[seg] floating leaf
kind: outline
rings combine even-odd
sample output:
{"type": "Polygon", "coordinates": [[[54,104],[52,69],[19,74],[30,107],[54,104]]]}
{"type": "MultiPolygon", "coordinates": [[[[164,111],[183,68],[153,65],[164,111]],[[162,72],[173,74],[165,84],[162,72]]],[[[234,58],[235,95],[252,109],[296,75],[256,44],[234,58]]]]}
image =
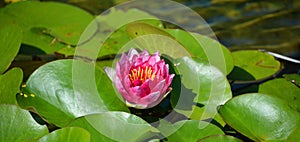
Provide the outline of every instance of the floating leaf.
{"type": "Polygon", "coordinates": [[[90,133],[86,130],[81,128],[75,127],[64,127],[66,128],[59,129],[52,132],[51,133],[44,136],[37,141],[39,142],[74,142],[90,142],[90,133]]]}
{"type": "Polygon", "coordinates": [[[243,141],[239,139],[232,136],[226,135],[211,135],[213,136],[209,136],[202,139],[198,140],[198,142],[241,142],[243,141]]]}
{"type": "Polygon", "coordinates": [[[61,3],[53,2],[24,1],[10,4],[5,7],[1,9],[0,13],[4,14],[10,17],[10,19],[3,19],[6,20],[13,21],[19,25],[22,29],[24,34],[22,41],[22,43],[37,47],[41,49],[46,53],[52,53],[66,46],[65,44],[70,45],[75,45],[77,44],[82,33],[88,24],[93,20],[93,16],[87,12],[79,8],[69,5],[61,3]]]}
{"type": "Polygon", "coordinates": [[[132,48],[132,47],[141,49],[142,50],[146,49],[148,52],[153,53],[157,51],[158,51],[162,54],[164,54],[174,59],[180,58],[186,56],[190,56],[189,54],[183,45],[178,42],[173,36],[165,31],[161,28],[156,27],[146,23],[140,22],[133,22],[135,23],[131,23],[126,26],[126,33],[132,38],[134,38],[125,46],[132,48]]]}
{"type": "Polygon", "coordinates": [[[0,64],[0,74],[2,74],[9,66],[17,54],[19,50],[21,44],[22,34],[21,30],[18,26],[14,25],[8,25],[4,27],[2,27],[0,26],[0,64]]]}
{"type": "Polygon", "coordinates": [[[34,107],[40,115],[46,118],[46,120],[59,126],[64,126],[70,121],[77,117],[83,116],[91,113],[104,112],[110,110],[118,110],[129,111],[125,105],[117,96],[107,75],[101,70],[95,68],[94,64],[74,60],[58,60],[44,65],[35,71],[26,82],[27,87],[23,89],[24,95],[22,96],[18,95],[17,98],[20,105],[25,108],[34,107]],[[24,97],[26,93],[28,97],[24,97]]]}
{"type": "Polygon", "coordinates": [[[119,53],[122,48],[131,40],[129,36],[125,33],[126,25],[129,23],[136,21],[141,21],[152,25],[158,27],[162,27],[162,22],[155,17],[143,11],[136,9],[129,9],[125,11],[114,8],[109,9],[111,10],[105,12],[98,16],[96,18],[94,25],[89,25],[82,35],[83,39],[89,38],[91,35],[91,31],[97,30],[100,31],[93,35],[93,37],[88,42],[82,41],[80,42],[84,44],[79,45],[76,49],[73,48],[64,48],[58,51],[59,53],[68,55],[75,54],[75,49],[76,51],[76,55],[78,55],[94,59],[96,57],[101,58],[114,55],[119,53]],[[87,54],[83,52],[96,52],[95,56],[91,53],[87,54]],[[98,28],[97,25],[101,25],[101,28],[98,28]]]}
{"type": "MultiPolygon", "coordinates": [[[[215,67],[210,65],[205,62],[202,62],[196,59],[186,57],[175,61],[178,65],[177,68],[182,77],[181,81],[187,89],[182,88],[180,96],[177,104],[173,103],[172,105],[174,106],[176,105],[175,109],[188,117],[192,117],[194,119],[200,120],[213,118],[217,112],[217,106],[223,104],[232,97],[230,86],[226,78],[221,71],[220,71],[215,67]],[[186,106],[188,104],[190,108],[181,108],[181,106],[186,106]],[[186,90],[190,88],[192,90],[186,90]]],[[[176,96],[171,96],[172,102],[176,102],[176,96]]]]}
{"type": "Polygon", "coordinates": [[[207,122],[194,120],[183,120],[185,121],[181,121],[174,123],[176,124],[161,123],[161,124],[158,128],[162,133],[163,135],[167,136],[167,140],[172,142],[175,141],[180,141],[185,142],[196,141],[202,138],[212,135],[220,134],[224,134],[222,130],[216,126],[207,122]]]}
{"type": "MultiPolygon", "coordinates": [[[[129,9],[125,11],[119,9],[113,8],[112,7],[109,11],[96,17],[96,20],[99,25],[101,25],[101,28],[99,28],[99,32],[95,37],[99,36],[96,46],[99,43],[103,44],[100,49],[99,53],[97,57],[101,57],[109,55],[116,54],[122,49],[125,44],[130,41],[130,37],[126,35],[125,31],[126,27],[126,24],[136,21],[142,21],[147,23],[153,25],[161,27],[162,26],[162,22],[152,15],[151,15],[146,12],[136,9],[129,9]]],[[[93,26],[89,29],[88,27],[87,31],[92,30],[93,26]]],[[[97,49],[99,48],[98,46],[97,49]]]]}
{"type": "Polygon", "coordinates": [[[42,136],[48,133],[47,127],[42,125],[39,125],[32,117],[29,112],[18,107],[13,105],[6,105],[2,104],[1,106],[0,104],[0,117],[1,123],[0,128],[1,134],[0,141],[5,142],[16,142],[33,141],[42,136]]]}
{"type": "Polygon", "coordinates": [[[181,30],[175,29],[177,30],[171,29],[166,29],[165,31],[172,35],[174,37],[184,46],[193,57],[199,58],[203,60],[208,61],[213,65],[223,72],[224,74],[228,74],[232,71],[233,67],[233,60],[230,51],[224,46],[218,42],[213,39],[210,38],[196,33],[192,33],[181,30]]]}
{"type": "Polygon", "coordinates": [[[277,78],[279,79],[274,79],[266,82],[260,85],[259,84],[259,88],[258,92],[276,97],[286,101],[290,106],[299,112],[300,112],[300,88],[295,85],[289,81],[286,81],[288,80],[281,78],[277,78]]]}
{"type": "Polygon", "coordinates": [[[0,75],[0,104],[17,104],[16,98],[16,94],[20,91],[20,87],[22,82],[23,74],[22,70],[19,68],[14,68],[10,70],[9,71],[2,75],[0,75]]]}
{"type": "Polygon", "coordinates": [[[226,123],[239,132],[251,139],[255,141],[275,141],[286,140],[289,136],[296,128],[300,123],[300,117],[298,112],[290,108],[286,102],[278,98],[267,95],[257,93],[248,94],[242,95],[235,97],[219,108],[219,112],[222,117],[226,123]]]}
{"type": "Polygon", "coordinates": [[[74,121],[70,123],[70,126],[76,126],[84,128],[90,132],[91,134],[91,141],[95,142],[102,141],[137,141],[142,137],[152,136],[147,134],[150,132],[158,132],[158,130],[153,127],[145,121],[142,119],[134,115],[124,112],[104,112],[106,113],[93,114],[89,115],[79,118],[74,121]]]}
{"type": "Polygon", "coordinates": [[[242,51],[237,51],[232,53],[233,58],[235,67],[234,69],[229,76],[229,79],[241,81],[250,81],[263,79],[271,76],[278,72],[280,68],[280,62],[274,59],[274,57],[266,53],[254,50],[244,50],[242,51]]]}
{"type": "Polygon", "coordinates": [[[300,75],[298,74],[284,74],[283,77],[288,80],[297,85],[298,86],[300,86],[300,75]]]}
{"type": "Polygon", "coordinates": [[[132,23],[127,25],[126,31],[129,36],[135,38],[136,41],[133,42],[137,43],[143,49],[145,48],[151,52],[160,51],[160,53],[165,54],[173,58],[181,58],[185,56],[197,57],[205,61],[209,61],[213,65],[219,68],[223,73],[227,74],[231,71],[233,67],[233,63],[231,55],[227,48],[216,41],[210,38],[203,36],[199,34],[187,32],[182,30],[166,29],[159,28],[148,24],[140,22],[132,23]]]}

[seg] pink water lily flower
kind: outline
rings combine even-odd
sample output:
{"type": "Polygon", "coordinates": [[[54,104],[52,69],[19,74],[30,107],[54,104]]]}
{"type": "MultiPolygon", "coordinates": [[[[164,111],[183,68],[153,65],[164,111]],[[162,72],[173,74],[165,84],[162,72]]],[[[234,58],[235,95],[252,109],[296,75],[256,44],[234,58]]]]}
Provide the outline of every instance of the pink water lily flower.
{"type": "Polygon", "coordinates": [[[175,74],[169,74],[169,67],[164,60],[160,58],[160,54],[161,53],[157,52],[151,55],[145,50],[139,54],[135,49],[131,49],[126,56],[124,52],[116,65],[116,70],[109,68],[105,68],[105,71],[114,83],[117,89],[122,96],[125,101],[127,106],[142,109],[153,107],[160,103],[167,94],[171,90],[170,85],[175,74]]]}

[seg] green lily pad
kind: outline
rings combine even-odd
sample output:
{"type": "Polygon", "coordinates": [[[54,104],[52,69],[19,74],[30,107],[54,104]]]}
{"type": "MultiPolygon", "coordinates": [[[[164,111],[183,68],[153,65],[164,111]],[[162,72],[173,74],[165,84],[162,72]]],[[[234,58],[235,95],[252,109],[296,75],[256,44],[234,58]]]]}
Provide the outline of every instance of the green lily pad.
{"type": "Polygon", "coordinates": [[[171,100],[172,104],[178,112],[182,113],[188,117],[194,119],[201,120],[213,118],[217,113],[217,106],[223,104],[232,97],[230,86],[227,80],[225,75],[217,68],[200,60],[185,57],[175,61],[178,65],[177,68],[182,77],[181,81],[187,89],[182,88],[180,96],[174,96],[176,95],[171,96],[171,100]],[[181,107],[186,106],[188,107],[181,107]]]}
{"type": "Polygon", "coordinates": [[[260,51],[252,50],[245,50],[241,51],[236,51],[232,53],[233,58],[235,67],[234,69],[229,76],[229,79],[233,80],[242,81],[248,81],[259,80],[267,78],[277,73],[280,69],[280,62],[276,60],[275,59],[274,57],[266,53],[260,51]]]}
{"type": "Polygon", "coordinates": [[[44,65],[36,70],[29,78],[26,83],[27,87],[23,89],[23,95],[17,95],[17,100],[20,105],[25,108],[34,107],[36,111],[48,121],[59,126],[65,126],[70,121],[78,117],[93,113],[104,112],[111,110],[117,110],[128,111],[128,109],[124,103],[117,96],[111,82],[104,71],[95,68],[94,64],[75,60],[58,60],[44,65]]]}
{"type": "Polygon", "coordinates": [[[286,101],[291,107],[299,112],[300,112],[300,88],[295,85],[289,81],[285,79],[281,78],[277,78],[279,79],[274,79],[266,82],[260,85],[259,84],[259,88],[258,92],[261,93],[270,95],[281,99],[286,101]]]}
{"type": "Polygon", "coordinates": [[[2,74],[10,65],[13,60],[17,54],[19,50],[21,43],[22,36],[22,32],[20,28],[18,26],[14,25],[8,25],[4,27],[0,26],[0,54],[1,52],[0,61],[0,74],[2,74]]]}
{"type": "Polygon", "coordinates": [[[148,138],[152,134],[148,132],[158,132],[158,130],[153,127],[145,121],[142,119],[134,115],[124,112],[103,112],[105,113],[94,114],[88,115],[77,119],[70,123],[70,126],[75,126],[84,128],[90,132],[91,134],[91,140],[92,142],[103,141],[135,141],[140,140],[144,138],[148,138]]]}
{"type": "Polygon", "coordinates": [[[299,136],[300,132],[300,125],[298,125],[296,129],[291,133],[286,141],[298,141],[300,138],[300,134],[299,136]]]}
{"type": "Polygon", "coordinates": [[[23,73],[21,69],[19,68],[14,68],[10,70],[9,71],[2,75],[0,75],[0,83],[1,81],[0,88],[0,104],[17,104],[16,98],[16,94],[20,91],[20,87],[22,82],[23,77],[23,73]]]}
{"type": "Polygon", "coordinates": [[[229,74],[232,70],[234,66],[232,56],[229,50],[224,46],[215,40],[205,36],[196,33],[192,33],[177,29],[176,30],[172,29],[166,29],[165,31],[172,35],[174,37],[185,47],[192,56],[193,57],[200,58],[203,60],[209,61],[210,63],[216,67],[225,74],[229,74]]]}
{"type": "Polygon", "coordinates": [[[62,48],[56,51],[56,53],[61,54],[65,57],[69,57],[74,55],[76,48],[70,47],[66,47],[62,48]]]}
{"type": "Polygon", "coordinates": [[[211,135],[213,136],[209,136],[202,139],[198,140],[198,142],[241,142],[243,141],[239,139],[232,136],[226,135],[211,135]]]}
{"type": "Polygon", "coordinates": [[[283,77],[288,80],[297,85],[298,86],[300,86],[300,75],[298,74],[284,74],[283,77]]]}
{"type": "Polygon", "coordinates": [[[278,98],[267,95],[257,93],[248,94],[242,95],[235,97],[219,108],[219,112],[222,117],[226,123],[239,132],[251,139],[255,141],[282,141],[286,140],[289,136],[297,127],[297,125],[300,125],[300,117],[298,112],[290,108],[286,102],[278,98]]]}
{"type": "Polygon", "coordinates": [[[112,67],[113,64],[113,60],[105,60],[101,61],[97,61],[96,63],[96,66],[100,69],[104,69],[106,67],[112,67]]]}
{"type": "Polygon", "coordinates": [[[156,27],[146,23],[140,22],[133,22],[135,23],[131,23],[126,26],[126,31],[127,35],[133,38],[124,48],[128,47],[131,48],[137,48],[141,50],[147,49],[146,50],[151,53],[154,53],[158,51],[160,52],[160,54],[166,55],[174,59],[180,58],[186,56],[192,56],[187,51],[183,45],[176,40],[173,36],[168,33],[164,31],[164,29],[156,27]]]}
{"type": "Polygon", "coordinates": [[[83,39],[88,39],[85,37],[89,37],[92,30],[93,31],[98,30],[88,42],[80,41],[82,44],[77,47],[75,52],[76,56],[80,56],[87,57],[91,59],[100,58],[113,55],[120,53],[119,52],[127,42],[131,41],[129,37],[125,34],[126,24],[136,21],[142,21],[147,23],[153,25],[161,27],[162,25],[161,21],[157,18],[143,11],[136,9],[129,9],[125,11],[113,8],[112,8],[104,14],[97,16],[94,25],[90,24],[84,32],[82,36],[83,39]],[[97,25],[101,25],[101,28],[97,28],[97,25]]]}
{"type": "MultiPolygon", "coordinates": [[[[127,24],[135,21],[139,21],[152,25],[156,27],[162,27],[163,25],[161,21],[156,17],[146,12],[136,9],[130,9],[126,11],[120,10],[113,8],[111,8],[109,13],[105,15],[101,15],[97,17],[97,21],[102,25],[109,25],[107,28],[114,31],[113,32],[107,39],[104,43],[99,52],[98,57],[100,57],[113,54],[117,54],[122,49],[125,44],[131,40],[129,36],[126,33],[126,26],[127,24]]],[[[105,31],[102,33],[105,36],[110,34],[103,33],[107,30],[108,29],[102,28],[101,31],[105,31]]]]}
{"type": "Polygon", "coordinates": [[[90,142],[90,134],[87,130],[77,127],[64,127],[66,128],[59,129],[52,132],[51,133],[44,136],[37,141],[39,142],[90,142]]]}
{"type": "Polygon", "coordinates": [[[33,141],[44,135],[48,134],[48,128],[44,125],[39,125],[32,117],[29,112],[18,107],[14,105],[7,105],[1,104],[0,107],[0,117],[1,123],[0,127],[1,135],[0,141],[7,142],[16,142],[33,141]]]}
{"type": "Polygon", "coordinates": [[[53,2],[24,1],[10,4],[0,10],[0,13],[4,14],[10,17],[2,20],[14,21],[16,23],[22,28],[24,35],[22,41],[22,43],[37,47],[41,49],[46,53],[52,53],[68,45],[77,45],[77,44],[82,33],[88,24],[93,20],[93,16],[87,12],[79,8],[69,5],[61,3],[53,2]]]}
{"type": "Polygon", "coordinates": [[[151,52],[160,51],[160,53],[165,54],[175,59],[184,57],[185,56],[196,57],[201,59],[204,61],[209,61],[213,65],[217,67],[225,74],[229,74],[233,68],[233,63],[231,55],[228,49],[216,41],[210,38],[203,36],[199,34],[187,32],[182,30],[164,29],[150,25],[146,23],[137,22],[135,23],[131,23],[127,25],[126,31],[129,36],[135,39],[134,43],[139,44],[140,48],[144,49],[145,48],[151,52]]]}
{"type": "Polygon", "coordinates": [[[183,120],[185,121],[181,121],[174,123],[176,124],[169,124],[165,122],[161,124],[158,128],[162,133],[164,135],[167,137],[167,140],[172,142],[174,141],[178,141],[187,142],[196,141],[202,138],[212,135],[220,134],[224,134],[222,130],[218,127],[210,123],[202,121],[192,120],[183,120]]]}

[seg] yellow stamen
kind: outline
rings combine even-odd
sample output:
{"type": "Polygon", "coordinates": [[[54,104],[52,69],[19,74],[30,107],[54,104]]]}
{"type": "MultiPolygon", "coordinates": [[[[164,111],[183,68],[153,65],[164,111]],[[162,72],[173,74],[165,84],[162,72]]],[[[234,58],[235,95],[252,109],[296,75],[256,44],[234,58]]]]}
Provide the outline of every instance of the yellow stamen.
{"type": "Polygon", "coordinates": [[[140,80],[143,80],[143,76],[144,70],[142,69],[140,77],[140,80]]]}
{"type": "Polygon", "coordinates": [[[157,73],[152,73],[153,71],[152,72],[152,68],[151,66],[147,66],[144,68],[139,66],[138,68],[132,69],[128,75],[129,78],[132,83],[136,80],[139,80],[143,82],[147,80],[147,79],[151,79],[153,80],[156,74],[157,73]]]}
{"type": "Polygon", "coordinates": [[[137,78],[140,76],[140,67],[138,67],[137,78]]]}

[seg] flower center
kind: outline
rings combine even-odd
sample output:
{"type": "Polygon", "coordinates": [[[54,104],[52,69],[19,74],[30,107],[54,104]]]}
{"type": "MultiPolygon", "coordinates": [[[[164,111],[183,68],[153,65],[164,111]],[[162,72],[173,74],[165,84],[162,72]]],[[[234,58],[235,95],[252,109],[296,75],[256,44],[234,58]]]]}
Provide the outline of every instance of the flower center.
{"type": "Polygon", "coordinates": [[[146,80],[150,78],[150,79],[154,79],[155,75],[155,71],[154,73],[151,66],[142,67],[138,66],[140,67],[132,69],[131,70],[128,76],[129,76],[130,81],[134,84],[137,85],[136,83],[139,82],[141,82],[137,84],[139,84],[144,83],[146,80]]]}

